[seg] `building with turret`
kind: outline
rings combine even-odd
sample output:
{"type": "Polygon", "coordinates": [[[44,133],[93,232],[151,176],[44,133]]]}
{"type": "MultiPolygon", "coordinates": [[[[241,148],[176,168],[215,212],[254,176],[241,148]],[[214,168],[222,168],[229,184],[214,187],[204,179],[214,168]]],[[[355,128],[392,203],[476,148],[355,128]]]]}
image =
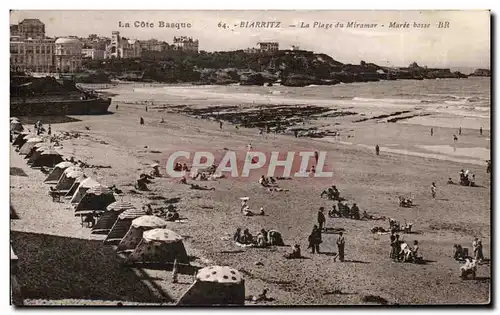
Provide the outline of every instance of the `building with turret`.
{"type": "Polygon", "coordinates": [[[106,47],[105,54],[105,58],[137,58],[141,56],[142,49],[139,41],[134,39],[127,39],[120,36],[120,31],[113,31],[112,34],[110,43],[106,47]]]}

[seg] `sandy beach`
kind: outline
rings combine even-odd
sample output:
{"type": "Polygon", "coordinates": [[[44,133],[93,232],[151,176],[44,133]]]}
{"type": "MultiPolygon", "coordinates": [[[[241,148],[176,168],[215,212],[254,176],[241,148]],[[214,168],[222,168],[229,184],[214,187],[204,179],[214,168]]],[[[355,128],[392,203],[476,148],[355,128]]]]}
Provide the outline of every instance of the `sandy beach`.
{"type": "MultiPolygon", "coordinates": [[[[265,288],[269,289],[270,305],[318,305],[367,304],[366,295],[378,296],[390,304],[452,304],[489,303],[491,289],[490,265],[479,265],[477,280],[462,281],[459,277],[460,264],[453,259],[452,245],[458,243],[470,248],[474,237],[482,238],[485,257],[490,258],[490,178],[484,162],[489,155],[489,132],[487,125],[481,138],[476,129],[463,127],[459,143],[453,148],[451,137],[457,130],[444,126],[435,128],[431,138],[427,124],[365,122],[353,124],[354,117],[344,116],[335,120],[340,139],[295,138],[290,134],[259,134],[254,128],[238,128],[226,123],[221,130],[217,121],[195,118],[170,111],[171,107],[181,104],[220,104],[212,99],[200,100],[161,95],[148,98],[127,85],[113,88],[107,91],[116,95],[110,108],[112,114],[100,116],[73,116],[80,121],[52,125],[53,133],[67,131],[80,132],[80,138],[63,141],[60,151],[65,157],[73,156],[89,164],[111,167],[86,169],[85,173],[102,184],[115,185],[125,192],[123,199],[140,205],[149,202],[156,206],[163,204],[165,199],[179,198],[177,205],[184,222],[170,223],[168,227],[182,235],[193,264],[203,266],[211,264],[226,265],[240,270],[245,277],[246,295],[257,295],[265,288]],[[269,192],[258,184],[259,172],[252,173],[250,178],[229,178],[198,183],[215,189],[208,191],[193,190],[167,177],[155,179],[148,192],[130,193],[138,174],[150,171],[148,165],[154,162],[164,166],[170,153],[178,150],[222,152],[226,149],[243,152],[250,142],[254,149],[264,151],[325,151],[334,174],[333,178],[296,178],[279,181],[279,186],[289,191],[269,192]],[[340,218],[327,218],[326,227],[345,230],[346,262],[333,262],[336,234],[324,232],[320,255],[307,252],[307,239],[320,206],[330,209],[333,202],[320,198],[321,190],[335,184],[350,203],[356,202],[362,211],[413,223],[414,234],[401,234],[406,242],[419,241],[425,264],[394,263],[389,257],[389,235],[371,234],[370,229],[375,226],[389,227],[387,221],[362,221],[340,218]],[[237,227],[248,228],[254,235],[263,228],[281,231],[286,245],[300,244],[305,259],[287,260],[282,257],[291,247],[240,248],[230,240],[237,227]],[[475,174],[478,188],[445,184],[450,176],[456,182],[460,169],[468,169],[475,174]],[[248,196],[251,210],[265,209],[266,216],[245,217],[241,215],[239,197],[248,196]],[[412,208],[399,208],[397,195],[411,195],[417,205],[412,208]],[[437,184],[437,199],[431,198],[431,182],[437,184]],[[381,144],[381,155],[375,156],[374,144],[381,144]],[[143,101],[154,101],[146,113],[143,101]],[[145,125],[139,125],[139,117],[144,117],[145,125]]],[[[45,175],[38,170],[30,169],[19,155],[11,149],[11,167],[22,169],[27,176],[11,176],[11,204],[19,218],[11,221],[11,235],[14,249],[20,260],[19,282],[25,287],[25,304],[111,304],[174,303],[189,286],[193,276],[182,275],[178,284],[172,284],[170,271],[122,268],[111,247],[102,244],[103,236],[90,235],[90,229],[82,227],[79,218],[74,216],[69,204],[52,202],[48,194],[48,185],[42,183],[45,175]],[[69,270],[64,265],[77,266],[69,270]]],[[[368,117],[387,112],[384,108],[376,112],[371,107],[365,111],[368,117]]],[[[307,124],[322,124],[321,119],[307,124]]]]}

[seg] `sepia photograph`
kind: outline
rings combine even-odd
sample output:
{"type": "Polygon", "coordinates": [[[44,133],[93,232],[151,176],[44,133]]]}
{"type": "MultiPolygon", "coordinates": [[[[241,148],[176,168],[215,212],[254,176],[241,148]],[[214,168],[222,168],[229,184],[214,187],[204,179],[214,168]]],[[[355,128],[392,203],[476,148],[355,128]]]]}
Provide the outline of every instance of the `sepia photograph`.
{"type": "Polygon", "coordinates": [[[374,307],[461,305],[492,306],[492,180],[491,135],[492,126],[491,11],[475,10],[10,10],[9,77],[10,163],[10,304],[16,308],[59,306],[186,307],[261,306],[272,307],[341,306],[374,307]]]}

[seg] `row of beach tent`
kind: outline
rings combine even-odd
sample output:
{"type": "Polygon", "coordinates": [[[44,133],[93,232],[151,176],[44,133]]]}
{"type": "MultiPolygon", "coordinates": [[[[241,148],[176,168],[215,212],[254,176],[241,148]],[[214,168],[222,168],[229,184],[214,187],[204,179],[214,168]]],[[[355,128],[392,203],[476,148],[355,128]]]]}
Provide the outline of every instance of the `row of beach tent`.
{"type": "MultiPolygon", "coordinates": [[[[105,234],[104,245],[115,245],[117,253],[125,257],[125,264],[136,265],[159,264],[174,264],[189,265],[189,259],[181,235],[167,228],[168,222],[154,215],[146,215],[145,211],[127,201],[117,200],[113,191],[95,180],[85,175],[84,170],[70,161],[66,161],[47,143],[45,138],[25,133],[18,127],[16,133],[12,129],[11,120],[11,134],[16,134],[11,139],[19,154],[24,155],[31,167],[39,167],[52,168],[43,182],[51,186],[48,193],[69,200],[76,216],[81,217],[82,223],[85,216],[99,214],[97,222],[92,226],[91,234],[105,234]]],[[[243,276],[236,270],[226,266],[210,266],[199,270],[195,281],[178,302],[178,305],[243,305],[245,300],[245,288],[243,276]]]]}

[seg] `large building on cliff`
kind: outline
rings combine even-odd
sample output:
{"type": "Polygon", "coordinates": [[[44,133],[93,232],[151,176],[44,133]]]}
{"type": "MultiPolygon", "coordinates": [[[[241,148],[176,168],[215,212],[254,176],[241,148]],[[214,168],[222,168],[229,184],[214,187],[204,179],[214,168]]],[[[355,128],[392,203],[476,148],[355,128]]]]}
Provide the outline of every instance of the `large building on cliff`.
{"type": "Polygon", "coordinates": [[[175,50],[187,52],[196,53],[199,51],[199,41],[198,39],[194,40],[190,37],[183,36],[179,37],[174,37],[173,40],[173,45],[174,45],[173,49],[175,50]]]}

